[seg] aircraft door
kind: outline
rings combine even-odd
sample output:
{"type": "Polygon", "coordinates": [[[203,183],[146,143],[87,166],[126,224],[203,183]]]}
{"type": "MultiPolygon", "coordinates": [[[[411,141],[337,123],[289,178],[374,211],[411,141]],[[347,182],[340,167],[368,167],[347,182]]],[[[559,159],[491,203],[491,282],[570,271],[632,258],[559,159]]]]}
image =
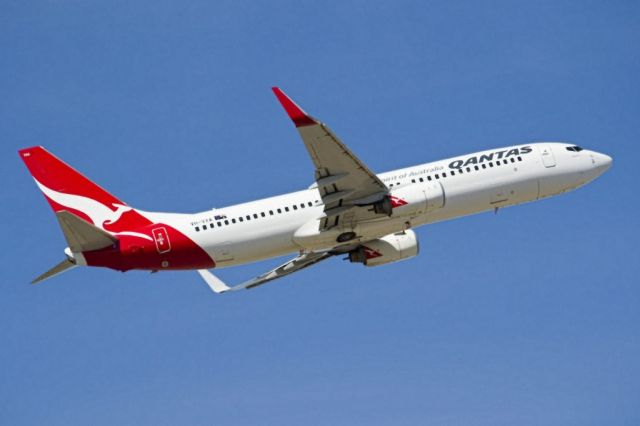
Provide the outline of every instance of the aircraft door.
{"type": "Polygon", "coordinates": [[[548,145],[541,145],[539,148],[543,163],[546,168],[555,167],[556,165],[555,156],[554,158],[553,152],[550,146],[548,145]]]}
{"type": "Polygon", "coordinates": [[[443,207],[445,203],[445,197],[444,190],[441,183],[438,181],[429,181],[424,188],[424,190],[426,201],[426,211],[429,212],[443,207]]]}
{"type": "Polygon", "coordinates": [[[168,234],[165,227],[160,227],[152,229],[152,233],[156,247],[158,253],[162,254],[171,251],[171,246],[168,234]]]}

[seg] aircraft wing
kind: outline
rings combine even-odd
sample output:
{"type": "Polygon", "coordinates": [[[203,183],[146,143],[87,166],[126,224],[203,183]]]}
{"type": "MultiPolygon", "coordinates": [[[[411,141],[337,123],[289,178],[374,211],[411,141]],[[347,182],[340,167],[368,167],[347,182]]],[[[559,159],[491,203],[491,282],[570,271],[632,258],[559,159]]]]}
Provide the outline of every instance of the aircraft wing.
{"type": "Polygon", "coordinates": [[[348,217],[352,220],[363,219],[357,216],[372,216],[372,214],[357,210],[353,207],[368,205],[383,199],[388,192],[387,186],[324,124],[311,117],[289,98],[281,89],[274,87],[272,90],[295,125],[315,166],[315,179],[325,207],[325,217],[322,221],[321,228],[326,229],[337,226],[342,218],[348,217]]]}
{"type": "Polygon", "coordinates": [[[229,287],[222,281],[206,269],[198,270],[198,273],[215,293],[223,293],[229,291],[234,291],[253,288],[261,285],[273,280],[293,273],[329,258],[338,253],[326,251],[324,252],[313,252],[303,253],[272,270],[261,275],[244,283],[229,287]]]}

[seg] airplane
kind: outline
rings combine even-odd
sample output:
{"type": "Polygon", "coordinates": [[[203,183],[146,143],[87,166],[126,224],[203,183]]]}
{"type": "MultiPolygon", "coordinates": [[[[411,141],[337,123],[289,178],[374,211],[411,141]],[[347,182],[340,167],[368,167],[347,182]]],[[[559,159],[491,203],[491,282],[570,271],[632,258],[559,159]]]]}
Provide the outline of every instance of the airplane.
{"type": "Polygon", "coordinates": [[[254,288],[336,256],[371,267],[413,258],[420,250],[414,227],[529,202],[564,193],[584,185],[604,173],[612,164],[612,157],[573,144],[554,142],[528,143],[483,151],[377,174],[364,163],[324,124],[306,113],[277,86],[273,92],[294,124],[312,160],[315,181],[308,189],[193,214],[146,212],[130,206],[91,181],[40,146],[19,150],[19,154],[56,215],[67,244],[65,260],[32,281],[37,283],[78,266],[105,267],[120,271],[139,270],[195,270],[215,293],[254,288]],[[229,267],[290,254],[298,254],[280,266],[245,282],[229,286],[208,270],[229,267]]]}

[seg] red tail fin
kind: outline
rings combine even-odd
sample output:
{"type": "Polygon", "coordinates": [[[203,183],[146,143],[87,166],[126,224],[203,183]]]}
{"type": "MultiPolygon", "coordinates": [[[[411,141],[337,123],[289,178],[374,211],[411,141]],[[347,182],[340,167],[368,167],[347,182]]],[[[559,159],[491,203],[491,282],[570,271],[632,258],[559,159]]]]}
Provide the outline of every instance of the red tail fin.
{"type": "Polygon", "coordinates": [[[117,232],[128,228],[147,225],[149,221],[123,202],[50,153],[42,147],[32,147],[18,151],[21,157],[47,200],[55,212],[68,211],[99,227],[113,232],[117,232]],[[126,220],[120,220],[128,211],[136,214],[127,214],[126,220]]]}

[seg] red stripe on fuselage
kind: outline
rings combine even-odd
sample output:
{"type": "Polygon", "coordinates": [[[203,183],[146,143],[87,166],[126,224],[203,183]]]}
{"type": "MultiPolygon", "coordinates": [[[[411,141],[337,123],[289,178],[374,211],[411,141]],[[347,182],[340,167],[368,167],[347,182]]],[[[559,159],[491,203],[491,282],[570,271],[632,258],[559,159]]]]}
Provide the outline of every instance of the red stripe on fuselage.
{"type": "Polygon", "coordinates": [[[146,235],[150,239],[129,235],[116,235],[119,241],[118,247],[104,249],[83,253],[88,266],[95,266],[106,267],[121,271],[125,271],[137,269],[142,270],[170,270],[193,269],[206,269],[215,267],[215,262],[203,249],[185,235],[169,225],[160,223],[150,225],[142,228],[126,230],[132,232],[146,235]],[[154,239],[153,230],[163,226],[170,241],[170,250],[161,253],[154,239]]]}

